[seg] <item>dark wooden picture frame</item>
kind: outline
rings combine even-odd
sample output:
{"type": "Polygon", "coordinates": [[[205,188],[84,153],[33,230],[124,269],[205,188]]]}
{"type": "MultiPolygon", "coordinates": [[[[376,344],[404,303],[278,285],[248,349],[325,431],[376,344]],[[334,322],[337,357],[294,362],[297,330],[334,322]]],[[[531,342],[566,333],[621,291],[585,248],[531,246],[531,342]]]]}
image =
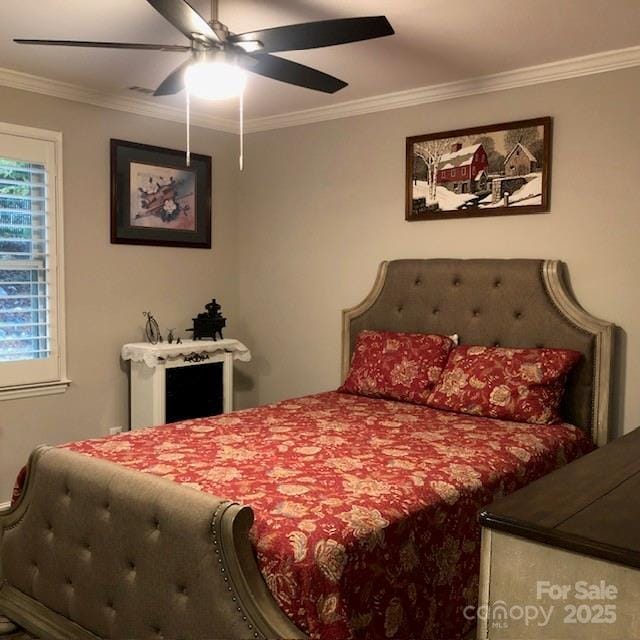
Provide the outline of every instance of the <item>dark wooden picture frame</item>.
{"type": "Polygon", "coordinates": [[[115,244],[127,244],[203,248],[211,248],[212,170],[211,156],[191,154],[189,167],[186,166],[186,152],[127,141],[112,139],[110,143],[111,163],[111,242],[115,244]]]}
{"type": "Polygon", "coordinates": [[[450,219],[540,213],[549,212],[550,192],[552,117],[537,118],[410,137],[406,138],[406,188],[405,219],[409,221],[450,219]]]}

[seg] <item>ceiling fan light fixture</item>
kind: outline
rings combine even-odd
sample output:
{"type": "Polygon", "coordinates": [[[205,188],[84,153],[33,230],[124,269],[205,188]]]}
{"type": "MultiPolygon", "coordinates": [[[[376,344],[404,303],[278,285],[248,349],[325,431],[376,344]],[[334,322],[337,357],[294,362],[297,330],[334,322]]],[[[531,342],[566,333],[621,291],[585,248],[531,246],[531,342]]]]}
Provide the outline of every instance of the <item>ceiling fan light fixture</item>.
{"type": "Polygon", "coordinates": [[[233,63],[216,61],[205,61],[194,63],[188,67],[185,73],[185,81],[189,93],[194,96],[210,100],[221,100],[240,96],[244,91],[247,79],[244,71],[233,63]]]}

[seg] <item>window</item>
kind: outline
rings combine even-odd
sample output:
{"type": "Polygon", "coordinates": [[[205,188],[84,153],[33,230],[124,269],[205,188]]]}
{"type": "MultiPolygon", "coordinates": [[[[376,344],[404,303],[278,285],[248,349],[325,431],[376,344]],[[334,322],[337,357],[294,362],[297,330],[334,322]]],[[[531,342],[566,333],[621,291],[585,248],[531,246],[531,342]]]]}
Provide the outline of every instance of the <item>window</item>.
{"type": "Polygon", "coordinates": [[[0,399],[32,395],[63,392],[70,381],[66,380],[65,358],[62,251],[61,134],[0,123],[0,399]]]}

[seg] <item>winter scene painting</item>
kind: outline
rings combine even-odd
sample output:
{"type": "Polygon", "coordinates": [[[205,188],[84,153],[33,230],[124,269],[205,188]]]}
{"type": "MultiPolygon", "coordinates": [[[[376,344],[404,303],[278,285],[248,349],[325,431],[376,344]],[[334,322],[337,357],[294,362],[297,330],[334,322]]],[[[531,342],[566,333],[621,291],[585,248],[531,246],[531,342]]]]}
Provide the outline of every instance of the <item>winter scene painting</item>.
{"type": "Polygon", "coordinates": [[[530,120],[407,138],[407,175],[406,220],[420,220],[548,212],[551,118],[530,120]]]}
{"type": "Polygon", "coordinates": [[[159,166],[155,166],[131,162],[130,167],[131,188],[130,223],[131,227],[151,227],[177,230],[196,231],[195,205],[196,175],[191,171],[159,166]]]}

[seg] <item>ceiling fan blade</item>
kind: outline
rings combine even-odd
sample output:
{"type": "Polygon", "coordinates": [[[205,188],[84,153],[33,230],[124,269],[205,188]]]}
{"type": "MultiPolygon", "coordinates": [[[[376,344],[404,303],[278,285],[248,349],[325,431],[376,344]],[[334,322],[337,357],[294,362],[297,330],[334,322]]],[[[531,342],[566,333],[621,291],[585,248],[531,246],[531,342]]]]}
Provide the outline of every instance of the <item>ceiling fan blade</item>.
{"type": "Polygon", "coordinates": [[[216,43],[221,42],[219,37],[203,17],[184,0],[147,0],[161,15],[188,38],[192,39],[193,34],[199,34],[216,43]]]}
{"type": "Polygon", "coordinates": [[[35,45],[58,46],[81,47],[138,50],[152,50],[174,52],[183,52],[190,51],[191,47],[184,45],[170,45],[137,43],[107,42],[83,41],[53,40],[33,39],[14,39],[14,42],[21,44],[35,45]]]}
{"type": "Polygon", "coordinates": [[[238,64],[250,72],[287,83],[327,93],[334,93],[348,85],[346,82],[317,70],[295,62],[267,54],[247,54],[238,57],[238,64]]]}
{"type": "Polygon", "coordinates": [[[229,41],[235,44],[239,44],[245,41],[259,41],[263,46],[262,51],[266,53],[271,52],[309,49],[336,45],[393,35],[394,31],[386,17],[382,16],[339,19],[297,24],[254,31],[230,36],[229,41]]]}
{"type": "Polygon", "coordinates": [[[188,66],[193,62],[189,58],[170,73],[157,88],[153,95],[156,96],[164,96],[177,94],[185,88],[185,72],[188,66]]]}

